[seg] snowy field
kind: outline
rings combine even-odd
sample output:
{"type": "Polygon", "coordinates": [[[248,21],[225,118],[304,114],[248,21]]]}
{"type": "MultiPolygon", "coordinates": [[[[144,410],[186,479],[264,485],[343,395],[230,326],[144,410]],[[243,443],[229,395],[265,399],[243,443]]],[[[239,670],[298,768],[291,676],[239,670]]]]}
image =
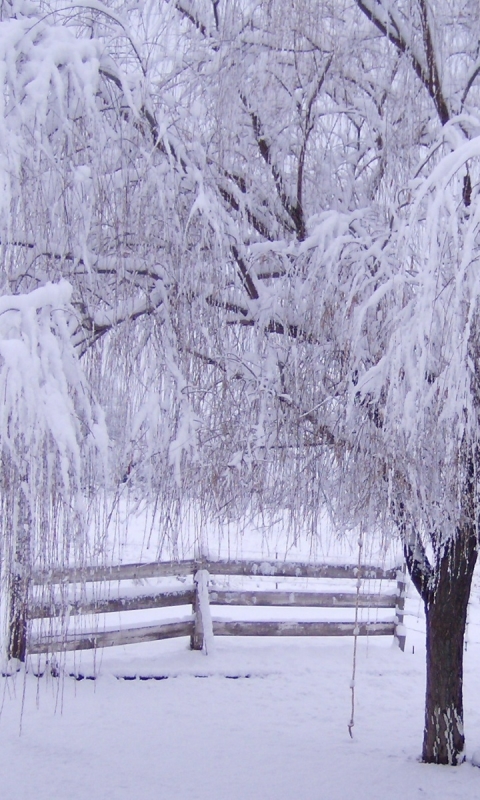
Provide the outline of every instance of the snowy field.
{"type": "MultiPolygon", "coordinates": [[[[411,634],[404,655],[386,639],[361,642],[358,665],[356,721],[353,740],[349,738],[351,645],[348,641],[294,640],[251,642],[229,639],[220,642],[213,657],[187,651],[185,640],[141,646],[148,650],[141,663],[172,677],[162,680],[119,680],[108,674],[108,655],[104,659],[102,674],[97,680],[11,678],[3,680],[3,707],[0,725],[2,797],[12,800],[88,800],[292,800],[345,800],[352,797],[379,800],[422,798],[476,800],[480,795],[480,771],[469,763],[457,768],[426,766],[416,762],[421,746],[424,681],[424,656],[419,636],[411,634]]],[[[478,671],[480,644],[468,644],[465,690],[468,757],[480,742],[480,682],[478,671]]]]}
{"type": "MultiPolygon", "coordinates": [[[[480,748],[480,596],[478,580],[470,606],[465,669],[465,705],[467,762],[458,768],[427,766],[418,762],[422,739],[425,662],[422,608],[414,589],[409,587],[406,651],[402,654],[389,637],[360,639],[358,647],[354,739],[348,734],[353,639],[263,639],[217,638],[213,655],[189,651],[187,638],[69,655],[62,662],[63,679],[21,673],[1,680],[0,755],[1,797],[10,800],[290,800],[348,800],[401,800],[417,798],[477,800],[480,795],[480,770],[470,763],[474,751],[480,748]],[[79,681],[67,675],[73,671],[85,677],[79,681]]],[[[38,663],[32,659],[29,670],[38,670],[38,663]]],[[[150,620],[152,611],[139,613],[150,620]]],[[[172,618],[177,609],[165,609],[172,618]]]]}

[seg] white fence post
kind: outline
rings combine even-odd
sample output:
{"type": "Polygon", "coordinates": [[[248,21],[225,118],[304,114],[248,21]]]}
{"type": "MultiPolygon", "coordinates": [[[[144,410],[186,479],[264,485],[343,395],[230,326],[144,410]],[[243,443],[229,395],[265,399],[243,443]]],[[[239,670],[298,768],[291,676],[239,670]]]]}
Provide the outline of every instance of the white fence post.
{"type": "Polygon", "coordinates": [[[206,655],[212,652],[214,647],[214,642],[213,629],[210,608],[208,584],[209,580],[209,572],[204,569],[200,569],[195,573],[194,578],[195,589],[194,596],[194,630],[191,639],[191,649],[196,650],[203,650],[206,655]]]}

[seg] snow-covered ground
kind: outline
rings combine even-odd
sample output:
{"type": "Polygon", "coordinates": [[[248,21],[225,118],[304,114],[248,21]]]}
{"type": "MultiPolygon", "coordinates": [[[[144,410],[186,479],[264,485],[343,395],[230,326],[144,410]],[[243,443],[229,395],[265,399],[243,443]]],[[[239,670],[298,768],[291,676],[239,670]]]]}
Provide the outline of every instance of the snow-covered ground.
{"type": "MultiPolygon", "coordinates": [[[[422,608],[413,588],[409,589],[406,650],[402,654],[389,637],[358,640],[355,723],[352,740],[348,732],[353,644],[352,639],[253,639],[217,638],[213,655],[189,651],[186,638],[68,655],[61,663],[62,678],[33,676],[39,662],[32,659],[29,673],[0,679],[2,703],[0,721],[0,755],[1,797],[10,800],[225,800],[401,800],[417,798],[477,800],[480,795],[480,770],[471,764],[472,753],[480,747],[480,595],[477,581],[470,608],[465,669],[465,707],[467,762],[459,768],[431,767],[418,762],[423,729],[424,654],[422,608]],[[87,677],[77,680],[67,675],[72,671],[87,677]]],[[[170,617],[183,613],[181,609],[167,609],[170,617]]]]}
{"type": "MultiPolygon", "coordinates": [[[[467,763],[457,768],[424,766],[417,761],[421,743],[424,682],[424,655],[418,635],[411,635],[404,655],[386,639],[360,642],[356,688],[357,706],[353,740],[349,738],[351,647],[350,641],[312,640],[252,641],[229,639],[218,642],[213,657],[188,651],[184,640],[145,645],[140,669],[172,676],[162,680],[119,680],[111,675],[122,656],[108,653],[97,680],[13,678],[2,679],[3,705],[0,726],[0,773],[2,777],[2,797],[12,800],[107,800],[292,800],[345,800],[352,797],[374,800],[417,798],[477,800],[480,795],[480,770],[467,763]]],[[[465,689],[468,757],[480,742],[480,682],[478,674],[480,644],[468,644],[465,689]]]]}

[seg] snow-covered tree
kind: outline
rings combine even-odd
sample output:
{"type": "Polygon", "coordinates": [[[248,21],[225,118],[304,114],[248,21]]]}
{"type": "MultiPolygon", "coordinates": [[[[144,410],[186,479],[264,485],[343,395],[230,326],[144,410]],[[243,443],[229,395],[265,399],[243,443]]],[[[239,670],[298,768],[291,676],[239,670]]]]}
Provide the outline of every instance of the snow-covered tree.
{"type": "Polygon", "coordinates": [[[425,604],[427,627],[427,682],[423,760],[436,763],[456,763],[463,758],[462,661],[467,606],[478,549],[478,497],[479,433],[478,380],[479,355],[478,232],[478,175],[479,121],[474,98],[478,67],[478,49],[472,32],[478,24],[478,8],[465,3],[456,18],[447,6],[432,7],[423,0],[408,3],[358,2],[358,6],[415,74],[420,91],[418,111],[412,122],[423,124],[419,164],[405,188],[402,206],[392,218],[391,233],[385,237],[372,266],[367,301],[357,313],[357,341],[364,350],[355,372],[351,418],[366,425],[368,461],[378,460],[388,492],[389,511],[403,539],[408,568],[425,604]]]}
{"type": "Polygon", "coordinates": [[[3,295],[0,299],[0,390],[2,399],[0,425],[1,498],[2,535],[0,539],[0,558],[4,641],[8,642],[8,657],[25,660],[28,592],[33,569],[49,569],[54,563],[85,563],[92,554],[92,542],[87,538],[89,486],[97,484],[106,466],[107,444],[103,416],[90,398],[90,391],[78,362],[72,341],[72,334],[76,326],[76,316],[70,303],[71,287],[64,280],[57,284],[47,284],[27,294],[3,295]]]}
{"type": "MultiPolygon", "coordinates": [[[[265,508],[288,509],[294,523],[314,529],[325,502],[342,523],[378,526],[401,535],[411,576],[425,603],[427,619],[427,694],[423,760],[457,764],[463,752],[462,647],[467,605],[477,550],[478,381],[478,300],[476,276],[478,208],[478,75],[478,8],[466,1],[455,15],[447,2],[430,7],[424,0],[365,0],[237,3],[178,0],[133,4],[82,0],[67,7],[53,0],[33,6],[21,1],[3,4],[0,37],[3,59],[0,237],[4,264],[1,292],[16,297],[66,277],[72,287],[72,341],[108,418],[117,479],[156,499],[165,522],[179,505],[191,503],[209,515],[239,516],[265,508]]],[[[67,380],[64,398],[75,396],[67,380]]]]}

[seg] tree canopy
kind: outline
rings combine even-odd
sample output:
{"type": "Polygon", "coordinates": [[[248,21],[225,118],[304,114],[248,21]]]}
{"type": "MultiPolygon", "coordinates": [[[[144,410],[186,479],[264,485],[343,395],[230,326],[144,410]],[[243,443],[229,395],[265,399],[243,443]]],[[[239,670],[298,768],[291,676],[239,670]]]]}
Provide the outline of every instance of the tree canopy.
{"type": "MultiPolygon", "coordinates": [[[[5,310],[35,307],[42,338],[35,353],[41,365],[44,344],[59,343],[57,385],[73,437],[64,442],[48,416],[28,424],[24,447],[43,452],[33,428],[55,439],[62,486],[71,486],[82,438],[87,442],[103,408],[111,455],[110,488],[127,483],[157,502],[164,521],[185,502],[202,508],[207,516],[239,517],[266,509],[286,509],[295,523],[313,531],[325,506],[344,525],[365,524],[401,534],[412,579],[430,609],[446,556],[463,575],[473,569],[477,540],[477,498],[479,367],[478,197],[480,152],[478,10],[474,2],[428,4],[425,0],[312,0],[272,2],[204,0],[39,2],[4,0],[1,7],[0,40],[2,59],[0,240],[4,266],[0,279],[5,310]]],[[[8,370],[12,339],[30,343],[31,319],[22,315],[22,327],[2,329],[0,377],[8,370]]],[[[10,418],[0,439],[6,457],[11,455],[10,418]]],[[[454,763],[462,746],[449,740],[445,759],[454,763]]],[[[29,382],[20,390],[28,406],[29,382]]]]}

